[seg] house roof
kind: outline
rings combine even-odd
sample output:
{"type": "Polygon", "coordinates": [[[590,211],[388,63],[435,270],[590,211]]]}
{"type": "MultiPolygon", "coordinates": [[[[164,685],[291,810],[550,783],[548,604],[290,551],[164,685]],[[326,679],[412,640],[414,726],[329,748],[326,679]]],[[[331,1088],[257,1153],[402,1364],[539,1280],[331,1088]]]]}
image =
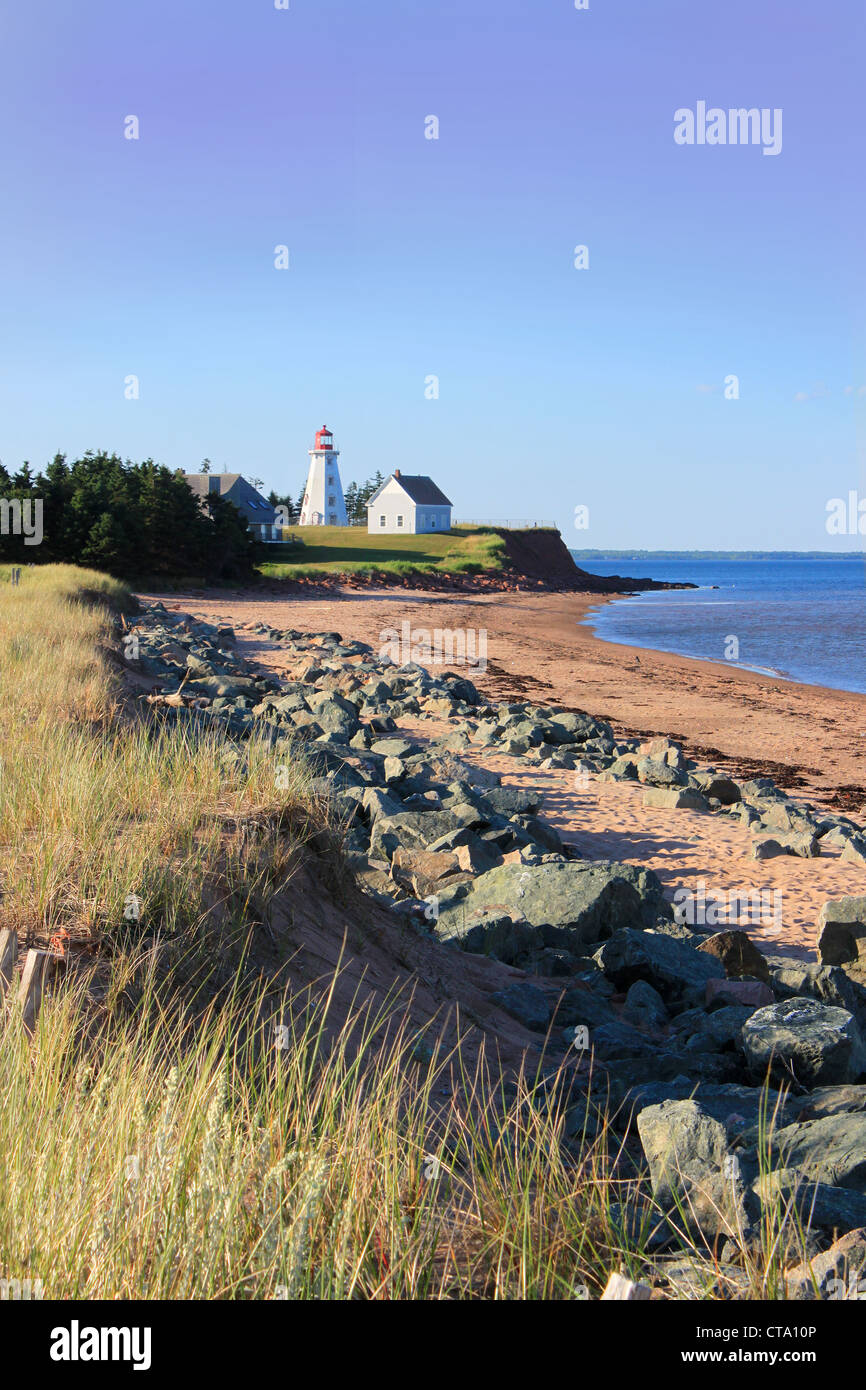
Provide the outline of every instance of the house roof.
{"type": "Polygon", "coordinates": [[[276,512],[269,502],[239,473],[198,473],[184,475],[187,484],[202,501],[210,494],[211,490],[235,505],[248,522],[257,525],[273,525],[276,520],[276,512]]]}
{"type": "Polygon", "coordinates": [[[393,473],[368,500],[367,507],[371,506],[378,498],[389,482],[395,481],[413,502],[420,505],[453,506],[451,502],[428,475],[405,475],[401,473],[399,478],[393,473]]]}

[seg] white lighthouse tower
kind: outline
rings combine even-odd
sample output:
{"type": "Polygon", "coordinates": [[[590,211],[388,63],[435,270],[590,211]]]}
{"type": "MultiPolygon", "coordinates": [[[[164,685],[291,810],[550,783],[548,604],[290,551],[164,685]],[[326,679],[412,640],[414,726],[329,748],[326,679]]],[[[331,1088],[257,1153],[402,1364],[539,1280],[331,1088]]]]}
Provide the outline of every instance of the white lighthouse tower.
{"type": "Polygon", "coordinates": [[[314,446],[308,451],[311,459],[300,515],[300,525],[323,525],[346,526],[348,522],[338,463],[339,451],[335,449],[332,432],[324,427],[316,432],[314,446]]]}

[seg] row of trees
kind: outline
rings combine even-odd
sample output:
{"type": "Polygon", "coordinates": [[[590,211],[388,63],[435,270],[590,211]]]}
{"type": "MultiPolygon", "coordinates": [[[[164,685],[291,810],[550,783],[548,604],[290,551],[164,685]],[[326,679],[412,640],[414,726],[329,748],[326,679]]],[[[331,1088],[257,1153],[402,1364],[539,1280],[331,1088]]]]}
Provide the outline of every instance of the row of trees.
{"type": "MultiPolygon", "coordinates": [[[[366,505],[370,498],[386,479],[378,470],[374,477],[361,484],[351,481],[344,494],[348,519],[350,523],[367,523],[366,505]]],[[[280,495],[273,491],[269,494],[268,499],[272,506],[285,505],[290,523],[297,523],[300,517],[305,487],[301,487],[296,502],[290,494],[280,495]]]]}
{"type": "Polygon", "coordinates": [[[252,574],[257,544],[238,510],[219,496],[210,495],[203,507],[180,473],[148,460],[137,465],[114,454],[90,451],[70,462],[59,453],[42,473],[34,475],[28,463],[12,475],[0,463],[0,559],[18,563],[66,562],[96,568],[120,578],[139,578],[149,576],[199,576],[210,579],[240,579],[252,574]]]}

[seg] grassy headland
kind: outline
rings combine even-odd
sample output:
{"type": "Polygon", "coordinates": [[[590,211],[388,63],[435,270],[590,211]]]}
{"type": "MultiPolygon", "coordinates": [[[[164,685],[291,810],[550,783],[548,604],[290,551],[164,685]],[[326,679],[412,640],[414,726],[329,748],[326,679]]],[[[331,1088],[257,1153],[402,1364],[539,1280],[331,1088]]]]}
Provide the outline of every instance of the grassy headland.
{"type": "Polygon", "coordinates": [[[506,544],[498,533],[487,528],[457,528],[445,533],[398,536],[382,536],[369,533],[361,527],[296,527],[290,529],[297,542],[267,548],[268,559],[259,566],[263,574],[277,579],[333,573],[353,573],[373,570],[399,574],[419,572],[472,573],[502,570],[506,544]]]}

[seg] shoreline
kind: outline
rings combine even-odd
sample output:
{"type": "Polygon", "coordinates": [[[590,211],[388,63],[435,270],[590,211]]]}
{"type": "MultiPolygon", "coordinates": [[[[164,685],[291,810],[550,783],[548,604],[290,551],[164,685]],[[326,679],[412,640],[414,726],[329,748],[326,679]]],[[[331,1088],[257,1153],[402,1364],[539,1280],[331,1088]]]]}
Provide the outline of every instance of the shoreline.
{"type": "MultiPolygon", "coordinates": [[[[823,685],[804,680],[782,668],[753,665],[731,661],[717,662],[712,658],[671,651],[667,649],[637,642],[626,642],[616,639],[610,634],[600,634],[593,632],[595,637],[611,646],[628,646],[631,651],[657,653],[677,657],[687,661],[706,662],[723,666],[729,670],[753,673],[774,680],[781,680],[796,686],[809,686],[817,690],[835,692],[842,695],[866,695],[866,690],[860,691],[841,686],[823,685]]],[[[639,596],[629,593],[597,596],[600,600],[599,605],[639,596]]],[[[594,620],[589,610],[584,621],[587,626],[594,620]]],[[[715,588],[719,586],[705,586],[715,588]]]]}
{"type": "Polygon", "coordinates": [[[279,627],[296,625],[311,629],[332,629],[375,645],[384,630],[407,621],[414,626],[487,632],[487,669],[467,672],[489,701],[506,700],[511,696],[580,709],[609,722],[624,737],[670,737],[682,742],[688,755],[744,776],[771,775],[783,786],[838,810],[857,813],[866,805],[866,738],[859,738],[859,727],[866,729],[866,694],[805,684],[702,658],[687,657],[598,638],[587,622],[590,613],[621,595],[558,593],[446,593],[396,588],[358,590],[346,587],[325,597],[299,594],[281,597],[252,590],[149,591],[141,597],[237,624],[260,621],[279,627]]]}
{"type": "MultiPolygon", "coordinates": [[[[711,766],[738,783],[767,775],[800,806],[821,804],[863,827],[866,813],[866,769],[853,762],[844,731],[850,727],[852,702],[866,711],[866,697],[848,697],[816,687],[797,687],[802,709],[771,679],[696,660],[653,654],[636,666],[629,665],[629,649],[595,637],[583,621],[590,608],[605,600],[596,595],[500,595],[486,599],[388,591],[370,595],[351,592],[332,599],[265,600],[259,593],[141,594],[141,598],[235,630],[236,653],[264,674],[293,681],[308,661],[269,636],[269,629],[358,640],[380,651],[388,628],[487,627],[488,660],[483,672],[452,663],[440,669],[466,674],[488,704],[512,703],[580,710],[611,725],[617,742],[674,738],[701,769],[711,766]],[[805,727],[818,729],[824,748],[814,753],[819,769],[797,756],[805,727]]],[[[503,786],[541,796],[544,819],[581,860],[620,863],[655,871],[669,902],[679,890],[692,894],[706,885],[726,895],[765,894],[784,902],[784,917],[774,925],[758,924],[746,927],[753,939],[768,951],[814,963],[818,915],[826,902],[863,893],[863,867],[842,860],[840,846],[827,844],[818,857],[755,858],[750,827],[736,818],[647,803],[642,783],[599,778],[575,779],[574,773],[469,742],[460,746],[462,759],[500,777],[503,786]]],[[[398,717],[398,735],[416,740],[449,733],[447,721],[438,729],[429,711],[420,722],[409,710],[398,717]]]]}

